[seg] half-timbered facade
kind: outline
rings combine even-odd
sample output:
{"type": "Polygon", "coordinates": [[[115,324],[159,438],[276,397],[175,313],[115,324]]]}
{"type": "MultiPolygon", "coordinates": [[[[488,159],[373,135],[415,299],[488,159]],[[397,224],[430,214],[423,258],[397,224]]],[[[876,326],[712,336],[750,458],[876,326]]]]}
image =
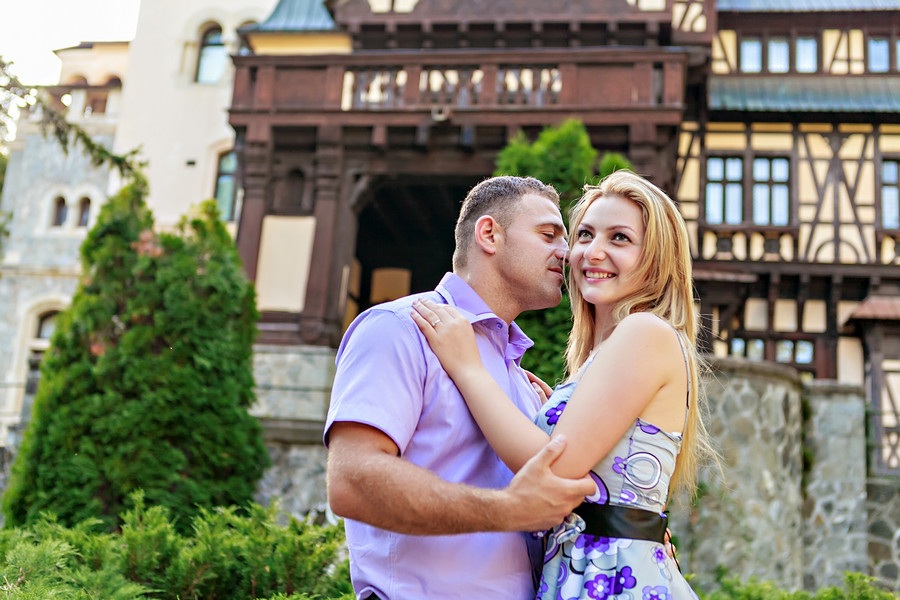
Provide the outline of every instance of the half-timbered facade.
{"type": "Polygon", "coordinates": [[[704,102],[688,109],[680,134],[676,193],[692,231],[701,313],[708,318],[707,346],[717,353],[790,364],[809,377],[869,385],[873,432],[880,443],[871,459],[877,471],[900,471],[897,419],[900,382],[897,377],[900,276],[898,202],[900,132],[900,70],[898,61],[900,13],[881,2],[805,2],[802,10],[786,2],[718,0],[718,27],[712,40],[710,69],[704,102]]]}

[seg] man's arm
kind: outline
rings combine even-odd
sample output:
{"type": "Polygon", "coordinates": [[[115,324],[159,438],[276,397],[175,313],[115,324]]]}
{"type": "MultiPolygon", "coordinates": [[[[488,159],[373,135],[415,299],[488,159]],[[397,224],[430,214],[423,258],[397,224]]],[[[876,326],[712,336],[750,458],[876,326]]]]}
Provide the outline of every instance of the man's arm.
{"type": "Polygon", "coordinates": [[[588,495],[596,491],[595,484],[588,478],[574,480],[556,477],[549,468],[565,447],[565,439],[555,438],[521,468],[507,488],[500,490],[480,488],[464,484],[447,482],[433,473],[400,458],[398,448],[387,435],[375,428],[355,422],[335,422],[330,429],[327,477],[329,503],[337,515],[400,533],[416,535],[438,535],[492,531],[539,531],[557,525],[588,495]]]}

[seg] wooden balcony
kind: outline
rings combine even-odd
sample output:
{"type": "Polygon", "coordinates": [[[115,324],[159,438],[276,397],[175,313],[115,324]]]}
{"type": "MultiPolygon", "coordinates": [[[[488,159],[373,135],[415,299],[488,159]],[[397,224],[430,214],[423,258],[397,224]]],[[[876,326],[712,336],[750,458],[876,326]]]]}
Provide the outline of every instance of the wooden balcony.
{"type": "Polygon", "coordinates": [[[458,125],[504,125],[511,128],[552,123],[570,115],[582,119],[586,125],[679,125],[683,114],[687,55],[682,49],[632,48],[539,49],[512,50],[364,51],[346,55],[306,56],[235,56],[236,74],[230,123],[237,127],[264,123],[269,126],[317,126],[323,124],[354,126],[417,126],[425,115],[437,121],[451,119],[458,125]]]}

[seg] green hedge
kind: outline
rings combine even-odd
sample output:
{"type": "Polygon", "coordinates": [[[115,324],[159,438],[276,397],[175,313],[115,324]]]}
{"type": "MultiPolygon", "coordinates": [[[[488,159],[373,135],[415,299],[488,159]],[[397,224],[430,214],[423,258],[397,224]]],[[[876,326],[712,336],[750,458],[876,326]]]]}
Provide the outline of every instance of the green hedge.
{"type": "Polygon", "coordinates": [[[274,507],[266,509],[255,504],[243,511],[232,507],[202,512],[194,520],[191,534],[179,534],[165,507],[146,507],[140,494],[133,498],[135,509],[124,514],[121,533],[108,533],[100,520],[91,520],[68,529],[48,515],[30,527],[0,530],[0,553],[5,559],[0,569],[0,590],[8,600],[89,599],[118,600],[144,599],[193,599],[352,600],[349,569],[344,553],[343,527],[307,523],[280,515],[274,507]]]}
{"type": "MultiPolygon", "coordinates": [[[[69,529],[48,515],[29,527],[0,530],[0,591],[6,600],[122,600],[147,599],[196,600],[353,600],[342,526],[321,525],[286,517],[275,508],[252,505],[242,511],[233,507],[203,512],[193,520],[191,534],[179,534],[165,507],[147,507],[141,493],[131,498],[135,508],[123,515],[121,533],[108,533],[99,520],[87,521],[69,529]]],[[[784,591],[767,582],[743,582],[720,574],[716,590],[698,590],[700,600],[892,600],[895,596],[864,575],[850,573],[842,587],[828,587],[813,593],[802,591],[784,591]]]]}

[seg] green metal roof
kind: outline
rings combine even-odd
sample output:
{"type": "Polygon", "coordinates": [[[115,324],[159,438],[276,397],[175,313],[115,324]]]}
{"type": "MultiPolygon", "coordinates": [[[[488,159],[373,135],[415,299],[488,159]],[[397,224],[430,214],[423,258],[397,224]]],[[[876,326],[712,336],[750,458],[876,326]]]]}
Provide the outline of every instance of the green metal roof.
{"type": "Polygon", "coordinates": [[[752,77],[730,76],[711,76],[709,83],[709,105],[711,110],[730,111],[798,112],[900,112],[900,77],[844,76],[813,77],[793,76],[766,76],[752,77]]]}
{"type": "Polygon", "coordinates": [[[252,31],[273,32],[324,31],[330,31],[338,29],[322,0],[280,0],[267,19],[257,24],[242,28],[242,32],[252,31]]]}
{"type": "Polygon", "coordinates": [[[900,1],[896,0],[717,0],[717,10],[721,12],[822,12],[845,11],[883,11],[900,9],[900,1]]]}

